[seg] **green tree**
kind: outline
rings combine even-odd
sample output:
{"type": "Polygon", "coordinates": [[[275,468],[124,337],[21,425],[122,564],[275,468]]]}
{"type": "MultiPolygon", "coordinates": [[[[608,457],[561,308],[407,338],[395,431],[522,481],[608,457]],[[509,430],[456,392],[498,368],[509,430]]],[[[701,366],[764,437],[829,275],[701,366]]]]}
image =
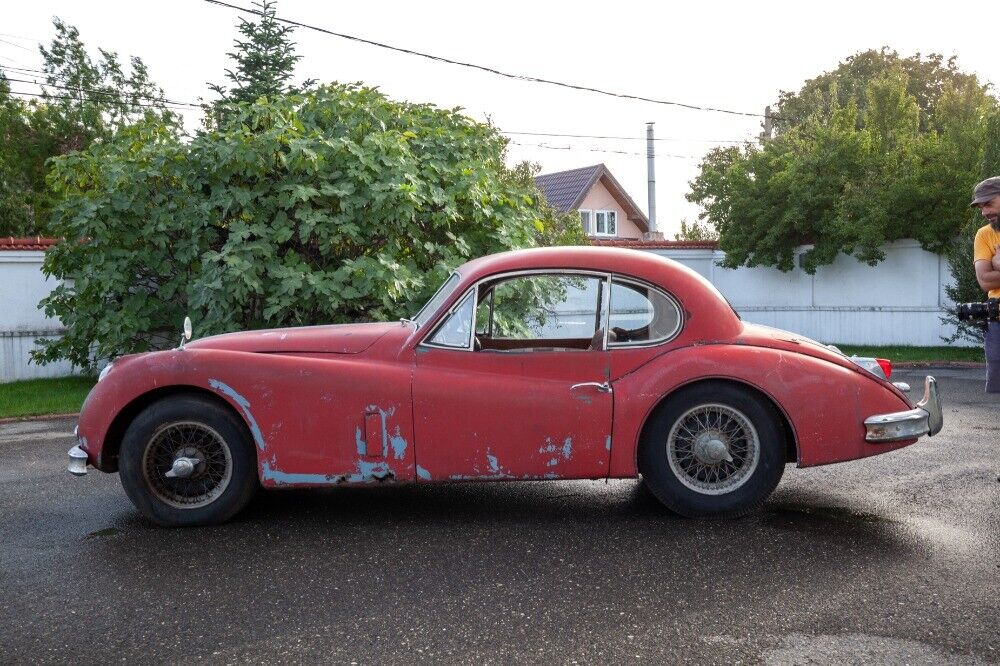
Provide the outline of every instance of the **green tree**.
{"type": "Polygon", "coordinates": [[[22,236],[33,227],[32,180],[23,160],[25,143],[30,134],[29,117],[29,110],[26,103],[10,94],[10,83],[0,70],[0,236],[22,236]]]}
{"type": "Polygon", "coordinates": [[[39,46],[43,61],[44,78],[42,99],[26,102],[11,95],[8,78],[24,79],[25,75],[7,77],[0,71],[0,134],[4,139],[0,147],[0,230],[5,235],[49,235],[48,219],[53,204],[52,195],[45,185],[47,159],[86,147],[96,140],[107,141],[122,129],[140,121],[156,120],[179,132],[180,119],[167,109],[162,91],[153,84],[145,66],[139,58],[132,58],[126,75],[116,53],[100,50],[101,57],[95,61],[89,56],[77,29],[55,18],[55,36],[48,47],[39,46]]]}
{"type": "MultiPolygon", "coordinates": [[[[977,231],[985,222],[977,209],[971,209],[958,235],[948,247],[945,254],[954,283],[946,287],[947,296],[955,303],[976,302],[984,300],[985,295],[976,279],[974,265],[972,260],[974,239],[977,231]]],[[[983,140],[984,145],[982,166],[979,176],[979,180],[1000,174],[1000,111],[992,115],[987,122],[983,140]]],[[[957,307],[948,308],[942,322],[955,326],[956,332],[943,340],[952,343],[962,339],[982,344],[984,340],[984,331],[981,324],[974,322],[965,322],[957,320],[957,307]]],[[[967,206],[971,196],[971,187],[966,191],[967,197],[963,203],[967,206]]]]}
{"type": "Polygon", "coordinates": [[[82,366],[115,355],[175,345],[179,321],[190,313],[198,335],[241,329],[393,318],[412,314],[456,265],[478,255],[555,240],[575,240],[566,219],[554,216],[533,184],[530,164],[509,170],[504,163],[506,140],[494,129],[451,110],[390,100],[373,88],[334,84],[302,94],[240,104],[217,125],[184,143],[161,122],[142,122],[110,140],[54,160],[49,182],[59,197],[53,228],[64,240],[47,254],[45,272],[63,282],[42,303],[48,315],[60,318],[68,330],[64,338],[45,342],[33,357],[41,363],[63,358],[82,366]]]}
{"type": "Polygon", "coordinates": [[[235,50],[227,54],[235,64],[235,69],[226,69],[226,76],[232,84],[231,89],[219,84],[210,84],[210,88],[221,97],[208,108],[212,116],[223,114],[228,105],[253,102],[262,97],[273,98],[280,95],[299,94],[314,84],[314,80],[308,80],[298,87],[289,83],[293,76],[295,65],[302,58],[295,53],[295,45],[290,38],[295,28],[276,20],[276,3],[272,0],[251,3],[259,8],[256,21],[249,21],[241,18],[238,29],[242,37],[235,40],[235,50]]]}
{"type": "Polygon", "coordinates": [[[940,97],[949,87],[960,89],[974,87],[985,93],[987,87],[979,83],[975,75],[962,72],[958,67],[956,55],[945,60],[939,53],[923,56],[919,53],[902,58],[896,51],[883,47],[879,50],[870,49],[850,56],[835,69],[807,81],[798,92],[781,91],[777,104],[772,105],[773,126],[778,135],[800,125],[810,116],[818,112],[822,115],[829,115],[835,107],[846,107],[852,100],[859,109],[859,119],[865,115],[868,96],[868,84],[895,69],[906,75],[906,91],[918,105],[921,132],[928,130],[932,124],[931,117],[940,97]]]}
{"type": "MultiPolygon", "coordinates": [[[[802,260],[809,273],[844,252],[873,265],[884,258],[884,242],[905,237],[917,238],[927,250],[943,251],[967,218],[964,200],[980,169],[985,118],[997,105],[972,76],[954,72],[951,61],[938,89],[923,83],[917,86],[931,106],[925,109],[920,98],[910,92],[914,85],[906,67],[891,61],[854,79],[827,74],[819,78],[830,85],[822,96],[810,81],[797,98],[787,100],[789,107],[807,114],[793,123],[789,114],[779,135],[762,143],[714,149],[704,158],[687,198],[703,207],[701,219],[713,224],[719,231],[726,266],[765,265],[792,270],[796,246],[811,245],[802,260]],[[857,87],[864,81],[864,96],[859,100],[857,87]],[[846,80],[851,94],[840,92],[846,80]]],[[[933,60],[926,69],[937,71],[933,60]]],[[[911,65],[921,59],[906,59],[911,65]]]]}
{"type": "Polygon", "coordinates": [[[689,223],[686,218],[681,220],[681,231],[674,236],[675,240],[692,241],[717,241],[719,237],[717,230],[709,223],[699,220],[689,223]]]}

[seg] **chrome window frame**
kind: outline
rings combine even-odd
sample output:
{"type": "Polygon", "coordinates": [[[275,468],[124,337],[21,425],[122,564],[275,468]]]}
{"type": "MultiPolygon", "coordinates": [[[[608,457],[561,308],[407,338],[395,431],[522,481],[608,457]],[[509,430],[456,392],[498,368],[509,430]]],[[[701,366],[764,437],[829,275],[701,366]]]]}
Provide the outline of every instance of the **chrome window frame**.
{"type": "MultiPolygon", "coordinates": [[[[449,274],[432,296],[411,319],[417,326],[418,329],[422,327],[419,321],[421,315],[445,288],[453,277],[457,277],[460,285],[462,277],[460,272],[456,269],[449,274]]],[[[428,323],[432,322],[436,312],[442,306],[438,305],[435,312],[431,312],[428,323]]]]}
{"type": "Polygon", "coordinates": [[[420,344],[435,348],[461,351],[464,350],[473,350],[476,336],[475,325],[475,316],[478,305],[478,292],[469,293],[468,289],[455,303],[452,307],[450,307],[431,331],[420,344]],[[471,295],[473,303],[471,318],[471,327],[469,335],[469,341],[466,346],[448,345],[430,342],[456,312],[461,309],[471,295]]]}
{"type": "Polygon", "coordinates": [[[607,341],[607,332],[605,338],[605,347],[609,352],[618,349],[625,349],[651,347],[667,343],[679,336],[686,322],[685,312],[678,299],[671,293],[656,285],[646,281],[612,272],[609,284],[608,318],[606,331],[610,330],[611,302],[611,290],[616,280],[642,288],[651,289],[663,296],[675,307],[678,313],[677,325],[671,333],[665,337],[654,340],[632,342],[614,343],[607,341]]]}

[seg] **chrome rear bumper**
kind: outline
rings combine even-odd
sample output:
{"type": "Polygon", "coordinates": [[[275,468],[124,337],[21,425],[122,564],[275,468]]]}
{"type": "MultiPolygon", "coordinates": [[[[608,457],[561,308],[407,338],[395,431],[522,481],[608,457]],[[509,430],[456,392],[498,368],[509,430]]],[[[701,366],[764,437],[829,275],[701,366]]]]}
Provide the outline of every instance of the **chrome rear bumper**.
{"type": "Polygon", "coordinates": [[[876,415],[867,418],[864,423],[866,428],[866,441],[877,443],[886,443],[916,438],[925,435],[933,436],[943,428],[943,415],[938,395],[936,381],[933,376],[926,376],[925,381],[925,389],[923,398],[912,410],[876,415]]]}

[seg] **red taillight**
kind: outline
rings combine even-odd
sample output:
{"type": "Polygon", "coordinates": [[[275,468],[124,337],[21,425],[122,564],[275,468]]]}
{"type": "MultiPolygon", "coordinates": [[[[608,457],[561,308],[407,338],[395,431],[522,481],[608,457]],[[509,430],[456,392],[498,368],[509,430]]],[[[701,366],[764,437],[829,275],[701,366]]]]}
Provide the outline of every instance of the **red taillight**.
{"type": "Polygon", "coordinates": [[[886,379],[890,379],[892,374],[892,364],[890,360],[881,358],[875,359],[881,368],[885,375],[886,379]]]}

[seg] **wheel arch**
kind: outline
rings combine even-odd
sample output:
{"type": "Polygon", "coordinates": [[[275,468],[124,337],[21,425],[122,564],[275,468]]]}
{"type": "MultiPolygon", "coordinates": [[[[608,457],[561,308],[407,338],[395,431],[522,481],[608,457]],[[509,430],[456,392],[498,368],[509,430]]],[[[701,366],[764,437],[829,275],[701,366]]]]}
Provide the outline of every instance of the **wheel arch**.
{"type": "Polygon", "coordinates": [[[105,472],[118,472],[120,447],[126,431],[136,417],[152,404],[170,397],[191,396],[206,400],[223,407],[232,413],[246,426],[245,418],[228,402],[216,393],[198,386],[181,384],[160,387],[144,393],[134,398],[117,413],[106,431],[102,445],[98,469],[105,472]]]}
{"type": "Polygon", "coordinates": [[[759,387],[740,379],[729,377],[710,377],[695,379],[675,387],[660,398],[647,414],[639,434],[639,442],[646,436],[646,430],[656,413],[669,402],[681,396],[694,388],[710,384],[725,384],[735,386],[752,393],[760,399],[773,407],[778,417],[784,440],[785,458],[786,462],[799,462],[798,440],[792,423],[787,413],[777,400],[759,387]]]}

